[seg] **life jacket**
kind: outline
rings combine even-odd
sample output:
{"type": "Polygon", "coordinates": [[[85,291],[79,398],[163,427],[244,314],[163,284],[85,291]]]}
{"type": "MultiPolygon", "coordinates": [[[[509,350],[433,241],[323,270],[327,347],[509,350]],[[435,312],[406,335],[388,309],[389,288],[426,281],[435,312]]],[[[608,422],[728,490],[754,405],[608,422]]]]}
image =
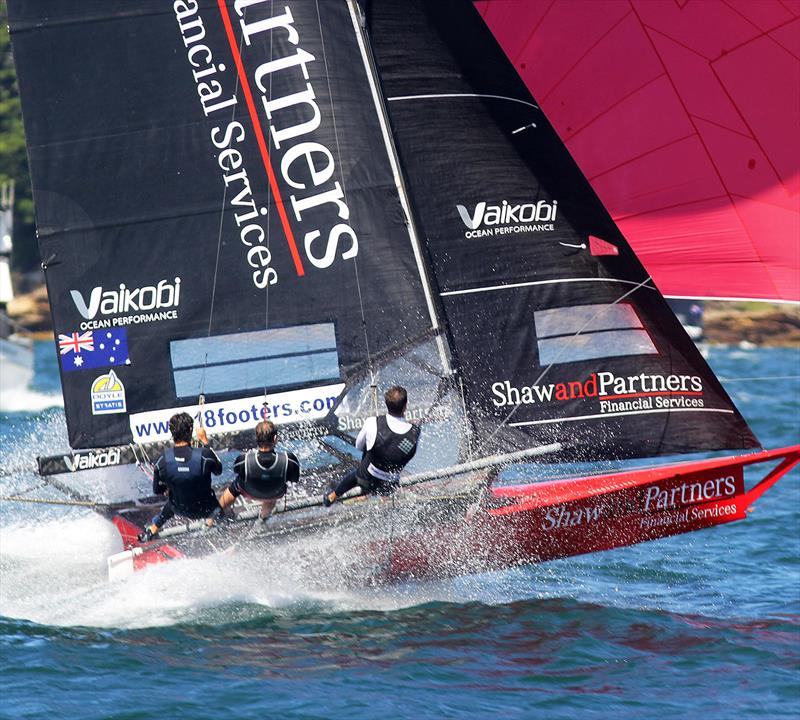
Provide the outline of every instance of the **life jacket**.
{"type": "Polygon", "coordinates": [[[178,512],[188,516],[205,517],[218,507],[218,502],[211,486],[210,477],[204,478],[202,468],[202,448],[192,448],[189,457],[185,459],[176,456],[174,448],[168,448],[164,454],[164,467],[162,471],[162,476],[168,488],[171,501],[178,512]]]}
{"type": "Polygon", "coordinates": [[[242,488],[246,494],[256,499],[274,499],[282,496],[286,490],[287,475],[289,458],[286,452],[275,452],[272,462],[266,467],[259,462],[257,450],[250,450],[245,454],[244,473],[242,488]]]}
{"type": "Polygon", "coordinates": [[[378,416],[377,421],[377,432],[372,448],[366,451],[363,456],[357,474],[362,479],[368,480],[376,478],[385,482],[398,483],[400,472],[403,468],[415,455],[420,431],[418,426],[412,425],[406,433],[395,433],[389,426],[385,416],[378,416]]]}

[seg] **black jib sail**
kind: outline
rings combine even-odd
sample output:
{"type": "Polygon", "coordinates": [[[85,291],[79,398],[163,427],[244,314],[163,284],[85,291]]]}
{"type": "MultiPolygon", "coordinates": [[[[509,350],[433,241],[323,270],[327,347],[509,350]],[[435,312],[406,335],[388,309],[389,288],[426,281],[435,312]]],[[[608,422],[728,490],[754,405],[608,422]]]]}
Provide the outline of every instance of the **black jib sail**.
{"type": "Polygon", "coordinates": [[[196,0],[127,3],[14,0],[8,3],[33,180],[39,238],[56,333],[70,445],[79,449],[167,439],[167,418],[180,407],[197,414],[211,432],[249,430],[261,416],[286,423],[327,416],[345,385],[401,349],[432,337],[434,373],[448,373],[445,356],[420,249],[410,230],[374,88],[351,5],[342,1],[196,0]]]}
{"type": "Polygon", "coordinates": [[[704,450],[757,447],[758,442],[670,310],[519,77],[468,0],[374,0],[366,5],[367,24],[400,158],[422,235],[426,238],[470,412],[485,446],[510,433],[535,442],[563,441],[564,453],[583,459],[638,457],[704,450]]]}

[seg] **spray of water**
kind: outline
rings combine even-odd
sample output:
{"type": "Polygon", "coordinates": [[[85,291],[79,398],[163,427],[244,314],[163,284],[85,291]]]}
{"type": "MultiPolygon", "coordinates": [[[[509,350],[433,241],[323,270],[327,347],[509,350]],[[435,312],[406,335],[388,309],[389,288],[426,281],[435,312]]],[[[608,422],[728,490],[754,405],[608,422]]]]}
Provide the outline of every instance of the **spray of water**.
{"type": "Polygon", "coordinates": [[[392,588],[346,589],[360,573],[366,581],[376,569],[365,564],[354,538],[341,530],[305,539],[301,542],[276,542],[273,546],[244,547],[196,559],[179,560],[150,567],[118,582],[106,580],[105,557],[122,549],[120,539],[112,525],[98,516],[84,513],[72,513],[57,519],[44,520],[35,516],[0,529],[0,570],[4,579],[0,588],[0,614],[50,625],[135,628],[199,622],[216,624],[236,621],[289,608],[313,608],[319,611],[392,610],[434,600],[452,598],[445,585],[392,588]]]}
{"type": "Polygon", "coordinates": [[[5,391],[0,396],[0,412],[7,413],[35,413],[53,407],[63,407],[63,399],[60,394],[50,394],[24,388],[5,391]]]}

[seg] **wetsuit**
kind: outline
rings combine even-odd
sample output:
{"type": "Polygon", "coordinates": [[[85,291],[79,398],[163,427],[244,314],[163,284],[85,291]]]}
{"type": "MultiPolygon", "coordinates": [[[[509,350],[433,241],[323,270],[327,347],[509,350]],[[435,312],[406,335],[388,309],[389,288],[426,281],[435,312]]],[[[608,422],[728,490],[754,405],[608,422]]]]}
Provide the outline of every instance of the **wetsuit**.
{"type": "Polygon", "coordinates": [[[211,486],[211,475],[219,475],[222,471],[222,465],[217,455],[211,447],[193,448],[186,446],[167,449],[154,465],[153,492],[157,494],[167,493],[169,498],[162,510],[153,519],[153,524],[160,527],[176,514],[193,519],[207,518],[220,508],[215,494],[211,486]]]}
{"type": "Polygon", "coordinates": [[[335,489],[337,497],[340,497],[358,484],[365,494],[391,494],[399,485],[400,473],[403,468],[415,455],[420,432],[420,428],[405,421],[402,417],[388,415],[367,419],[356,441],[356,448],[363,451],[362,459],[358,467],[343,478],[335,489]]]}
{"type": "Polygon", "coordinates": [[[286,493],[287,482],[298,482],[300,474],[299,461],[293,452],[251,450],[239,455],[234,464],[235,479],[227,488],[235,498],[243,494],[249,497],[260,500],[268,500],[280,498],[286,493]]]}

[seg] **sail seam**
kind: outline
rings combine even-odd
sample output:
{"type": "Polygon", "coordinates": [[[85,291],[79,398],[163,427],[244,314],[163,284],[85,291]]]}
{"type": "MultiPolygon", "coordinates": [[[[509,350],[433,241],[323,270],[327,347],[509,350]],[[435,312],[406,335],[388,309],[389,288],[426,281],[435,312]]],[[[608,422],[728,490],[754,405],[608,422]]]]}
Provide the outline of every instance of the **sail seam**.
{"type": "MultiPolygon", "coordinates": [[[[516,69],[516,63],[520,61],[527,49],[527,47],[531,40],[541,27],[545,20],[549,20],[548,16],[556,4],[556,0],[551,0],[550,4],[541,16],[535,26],[531,30],[526,38],[517,54],[513,59],[509,58],[516,69]]],[[[487,21],[487,27],[489,24],[487,21]]]]}
{"type": "MultiPolygon", "coordinates": [[[[217,245],[211,295],[209,313],[209,318],[207,336],[211,336],[218,275],[220,260],[221,250],[228,186],[225,182],[222,193],[222,200],[219,218],[217,245]]],[[[205,368],[201,379],[200,394],[203,394],[205,383],[205,368]]],[[[234,87],[234,95],[238,91],[240,79],[237,72],[234,87]]],[[[231,110],[231,120],[235,115],[235,105],[231,110]]],[[[240,41],[240,51],[241,49],[241,39],[240,41]]]]}
{"type": "MultiPolygon", "coordinates": [[[[573,72],[611,35],[624,23],[631,14],[632,10],[630,7],[628,10],[623,10],[621,15],[599,35],[598,39],[587,47],[582,54],[574,58],[569,67],[552,83],[550,89],[539,99],[549,103],[549,98],[559,89],[561,84],[566,81],[573,72]]],[[[526,40],[519,56],[527,50],[528,46],[533,38],[533,31],[526,40]]],[[[539,27],[544,21],[544,15],[536,29],[538,31],[539,27]]],[[[555,3],[555,1],[546,12],[549,13],[555,3]]]]}
{"type": "Polygon", "coordinates": [[[424,99],[461,98],[485,98],[505,100],[525,105],[536,110],[541,110],[538,106],[527,101],[502,95],[475,93],[441,93],[439,94],[427,94],[400,96],[386,98],[390,102],[424,99]]]}
{"type": "MultiPolygon", "coordinates": [[[[642,28],[644,35],[663,70],[668,82],[672,88],[678,101],[688,121],[697,134],[698,139],[714,172],[723,188],[740,223],[743,231],[747,237],[753,250],[759,261],[763,262],[763,257],[742,217],[742,213],[734,200],[734,194],[728,183],[706,138],[697,122],[698,118],[690,110],[685,99],[679,92],[675,81],[668,71],[668,64],[665,60],[662,52],[656,44],[648,30],[652,29],[656,33],[673,41],[670,36],[649,26],[640,15],[639,11],[633,8],[636,19],[642,28]]],[[[707,61],[708,68],[717,80],[720,90],[729,100],[744,126],[750,131],[752,139],[763,155],[768,165],[775,175],[780,178],[776,168],[761,144],[757,135],[753,132],[749,122],[733,100],[727,87],[720,77],[715,65],[716,59],[712,58],[707,61]]],[[[771,271],[767,270],[767,275],[777,295],[777,285],[771,271]]]]}
{"type": "MultiPolygon", "coordinates": [[[[352,260],[361,317],[361,321],[364,337],[365,347],[370,378],[370,384],[373,389],[373,396],[376,388],[376,379],[374,371],[364,304],[358,264],[357,254],[352,260]]],[[[321,46],[328,88],[328,96],[331,112],[337,155],[339,159],[339,165],[343,168],[340,143],[330,78],[330,73],[328,63],[323,30],[318,0],[316,0],[315,4],[320,36],[321,46]]],[[[344,198],[347,203],[347,186],[346,177],[342,176],[342,181],[344,198]]],[[[377,399],[373,398],[376,415],[378,411],[377,399]]]]}
{"type": "Polygon", "coordinates": [[[556,418],[508,423],[509,427],[514,427],[567,422],[583,421],[589,419],[594,419],[618,416],[627,416],[637,414],[669,413],[676,412],[710,412],[717,413],[734,414],[734,411],[729,409],[701,408],[666,408],[662,409],[654,409],[608,413],[602,413],[590,415],[585,415],[566,418],[556,418]]]}

